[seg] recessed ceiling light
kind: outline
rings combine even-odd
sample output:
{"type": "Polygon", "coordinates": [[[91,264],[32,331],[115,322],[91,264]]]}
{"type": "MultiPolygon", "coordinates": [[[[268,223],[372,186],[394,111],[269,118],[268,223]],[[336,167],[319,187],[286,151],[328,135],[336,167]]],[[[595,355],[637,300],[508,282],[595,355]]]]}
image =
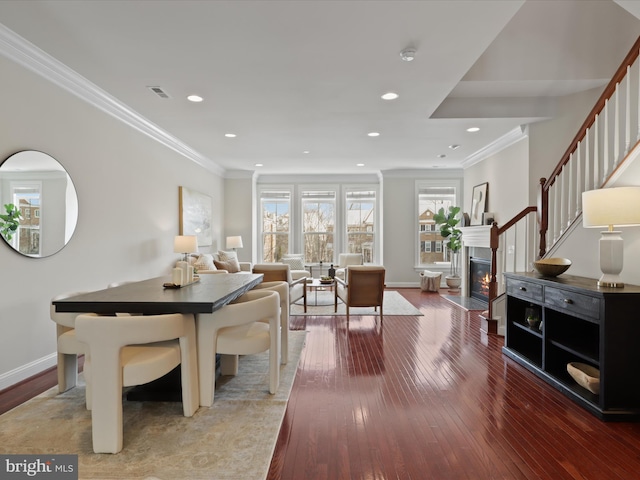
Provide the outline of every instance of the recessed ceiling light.
{"type": "Polygon", "coordinates": [[[366,134],[371,137],[376,137],[380,135],[380,133],[378,132],[370,132],[366,134]]]}
{"type": "Polygon", "coordinates": [[[363,163],[359,163],[355,165],[359,167],[363,167],[366,165],[363,163]]]}
{"type": "Polygon", "coordinates": [[[410,62],[414,60],[416,52],[415,49],[411,48],[407,48],[400,52],[401,59],[404,61],[410,62]]]}
{"type": "Polygon", "coordinates": [[[301,153],[305,154],[309,154],[311,152],[308,150],[306,150],[301,153]]]}
{"type": "Polygon", "coordinates": [[[480,130],[480,128],[478,127],[471,127],[466,129],[467,132],[476,132],[480,130]]]}
{"type": "Polygon", "coordinates": [[[224,136],[228,138],[235,138],[237,135],[233,133],[225,133],[224,136]]]}
{"type": "Polygon", "coordinates": [[[187,96],[187,99],[192,102],[201,102],[203,101],[203,97],[196,95],[191,95],[187,96]]]}
{"type": "Polygon", "coordinates": [[[261,163],[256,163],[255,166],[257,167],[261,167],[264,165],[261,163]]]}
{"type": "Polygon", "coordinates": [[[399,96],[397,93],[393,92],[387,92],[382,95],[381,98],[385,100],[393,100],[398,98],[399,96]]]}
{"type": "Polygon", "coordinates": [[[459,148],[461,146],[457,144],[451,144],[453,145],[449,145],[449,148],[453,150],[455,150],[459,148]]]}
{"type": "Polygon", "coordinates": [[[446,158],[446,154],[440,154],[436,156],[438,157],[436,158],[446,158]]]}

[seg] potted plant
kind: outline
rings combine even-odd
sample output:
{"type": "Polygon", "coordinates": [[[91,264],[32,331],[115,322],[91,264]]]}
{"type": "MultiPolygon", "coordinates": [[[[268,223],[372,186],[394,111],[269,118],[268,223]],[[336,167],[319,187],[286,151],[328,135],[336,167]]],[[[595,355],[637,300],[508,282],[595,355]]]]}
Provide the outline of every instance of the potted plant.
{"type": "Polygon", "coordinates": [[[450,289],[458,289],[462,282],[458,269],[459,267],[459,253],[462,247],[461,239],[462,235],[462,231],[457,226],[461,220],[457,217],[461,209],[455,206],[450,206],[447,213],[444,208],[440,208],[438,212],[433,217],[436,225],[440,230],[441,236],[446,239],[445,245],[451,254],[450,261],[451,266],[450,275],[446,276],[445,280],[450,289]]]}
{"type": "Polygon", "coordinates": [[[13,204],[4,204],[6,214],[0,214],[0,234],[4,237],[6,241],[11,241],[14,234],[16,233],[19,226],[20,212],[18,208],[13,204]]]}

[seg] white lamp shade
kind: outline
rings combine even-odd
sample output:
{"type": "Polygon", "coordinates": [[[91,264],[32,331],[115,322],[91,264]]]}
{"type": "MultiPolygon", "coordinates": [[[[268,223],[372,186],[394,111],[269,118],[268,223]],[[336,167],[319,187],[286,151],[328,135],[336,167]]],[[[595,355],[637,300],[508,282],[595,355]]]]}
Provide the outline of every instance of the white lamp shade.
{"type": "Polygon", "coordinates": [[[242,236],[229,236],[227,237],[226,238],[226,248],[243,248],[242,236]]]}
{"type": "Polygon", "coordinates": [[[174,253],[196,253],[198,250],[197,236],[186,235],[175,236],[174,243],[174,253]]]}
{"type": "Polygon", "coordinates": [[[616,187],[614,188],[605,188],[583,192],[582,196],[583,216],[583,226],[588,228],[603,227],[612,227],[640,225],[640,187],[616,187]]]}

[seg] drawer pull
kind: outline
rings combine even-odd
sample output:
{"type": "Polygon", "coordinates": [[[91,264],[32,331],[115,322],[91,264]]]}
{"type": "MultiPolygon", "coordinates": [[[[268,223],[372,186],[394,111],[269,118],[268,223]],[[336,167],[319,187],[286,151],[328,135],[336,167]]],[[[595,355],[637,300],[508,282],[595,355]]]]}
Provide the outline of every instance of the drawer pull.
{"type": "Polygon", "coordinates": [[[520,288],[519,286],[519,290],[522,291],[526,291],[526,288],[521,286],[520,288]]]}
{"type": "Polygon", "coordinates": [[[564,301],[567,304],[573,304],[573,300],[571,299],[569,299],[565,298],[564,301]]]}

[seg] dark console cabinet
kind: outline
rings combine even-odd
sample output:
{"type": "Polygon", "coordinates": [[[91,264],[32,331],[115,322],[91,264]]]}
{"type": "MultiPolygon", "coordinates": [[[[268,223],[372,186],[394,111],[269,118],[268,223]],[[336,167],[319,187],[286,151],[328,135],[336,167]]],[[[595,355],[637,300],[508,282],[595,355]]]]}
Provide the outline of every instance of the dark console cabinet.
{"type": "Polygon", "coordinates": [[[628,284],[623,288],[599,288],[595,279],[566,275],[554,278],[542,277],[536,273],[506,273],[506,335],[503,353],[539,376],[603,420],[624,421],[637,421],[640,417],[640,383],[634,377],[640,366],[640,287],[628,284]],[[600,393],[596,395],[577,384],[567,372],[568,362],[582,362],[600,370],[600,393]],[[531,327],[527,322],[527,316],[534,311],[541,320],[541,326],[531,327]]]}

